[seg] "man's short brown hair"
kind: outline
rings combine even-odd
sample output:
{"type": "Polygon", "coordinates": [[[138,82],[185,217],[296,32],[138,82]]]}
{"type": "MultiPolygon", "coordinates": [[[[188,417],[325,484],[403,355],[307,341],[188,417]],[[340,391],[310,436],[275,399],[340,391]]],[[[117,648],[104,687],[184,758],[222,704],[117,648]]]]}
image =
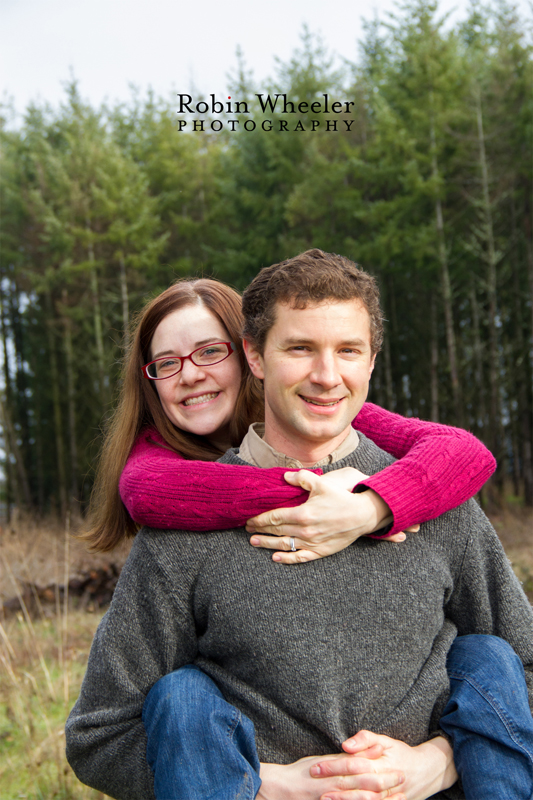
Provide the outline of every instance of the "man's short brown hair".
{"type": "Polygon", "coordinates": [[[312,249],[285,261],[262,269],[243,293],[244,336],[263,354],[267,333],[275,323],[275,307],[277,303],[286,303],[299,310],[326,300],[345,301],[360,299],[370,316],[371,349],[373,355],[381,349],[383,337],[383,318],[379,300],[379,291],[376,280],[347,258],[316,249],[312,249]]]}

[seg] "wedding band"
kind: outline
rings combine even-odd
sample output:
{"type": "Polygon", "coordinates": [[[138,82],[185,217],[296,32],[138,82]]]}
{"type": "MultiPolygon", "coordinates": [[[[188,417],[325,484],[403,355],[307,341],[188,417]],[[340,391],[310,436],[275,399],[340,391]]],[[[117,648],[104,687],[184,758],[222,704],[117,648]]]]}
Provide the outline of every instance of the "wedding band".
{"type": "Polygon", "coordinates": [[[290,537],[289,540],[290,548],[292,552],[295,552],[297,549],[295,545],[295,541],[293,537],[290,537]]]}

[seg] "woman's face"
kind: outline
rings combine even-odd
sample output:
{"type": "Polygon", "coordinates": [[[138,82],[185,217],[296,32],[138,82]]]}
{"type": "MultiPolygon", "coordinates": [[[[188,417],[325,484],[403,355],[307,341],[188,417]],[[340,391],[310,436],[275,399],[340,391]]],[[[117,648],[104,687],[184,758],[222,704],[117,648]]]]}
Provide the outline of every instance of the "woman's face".
{"type": "MultiPolygon", "coordinates": [[[[229,445],[229,424],[234,412],[241,381],[241,372],[238,354],[232,353],[227,359],[214,365],[197,367],[190,359],[183,362],[183,369],[175,376],[154,382],[163,410],[174,425],[182,430],[204,436],[212,442],[224,447],[229,445]]],[[[164,355],[185,356],[209,342],[230,341],[228,332],[214,314],[201,303],[178,309],[163,319],[156,329],[151,344],[151,360],[164,355]]]]}

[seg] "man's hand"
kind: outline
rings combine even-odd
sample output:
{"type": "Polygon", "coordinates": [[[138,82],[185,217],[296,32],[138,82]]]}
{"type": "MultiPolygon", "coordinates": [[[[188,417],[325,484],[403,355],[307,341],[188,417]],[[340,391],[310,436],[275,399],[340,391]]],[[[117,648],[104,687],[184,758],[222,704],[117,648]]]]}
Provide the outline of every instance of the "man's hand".
{"type": "Polygon", "coordinates": [[[310,771],[315,765],[334,762],[345,763],[346,757],[342,754],[320,757],[314,756],[303,758],[290,765],[261,764],[260,775],[262,784],[255,800],[324,800],[329,797],[340,800],[406,800],[401,789],[404,778],[402,770],[388,768],[385,764],[365,758],[352,757],[350,763],[350,771],[344,774],[336,767],[334,776],[311,777],[310,771]]]}
{"type": "MultiPolygon", "coordinates": [[[[345,548],[361,536],[378,530],[391,522],[392,518],[388,505],[372,489],[358,494],[352,494],[353,486],[368,477],[351,466],[319,476],[307,470],[285,473],[285,480],[293,485],[297,485],[310,492],[309,500],[297,507],[276,509],[257,516],[247,522],[247,531],[255,534],[250,541],[252,545],[276,550],[272,559],[287,564],[307,562],[330,555],[345,548]],[[298,552],[291,552],[291,537],[298,552]]],[[[400,542],[406,539],[404,532],[387,537],[387,541],[400,542]]],[[[419,526],[413,526],[410,530],[418,530],[419,526]]]]}
{"type": "MultiPolygon", "coordinates": [[[[452,748],[444,737],[437,737],[415,747],[411,747],[400,741],[388,737],[363,730],[343,743],[343,748],[349,755],[344,759],[316,761],[309,770],[314,777],[319,778],[350,775],[350,769],[360,769],[359,762],[370,755],[372,758],[371,765],[380,768],[386,767],[393,772],[401,769],[406,779],[401,787],[401,791],[406,800],[424,800],[432,795],[453,785],[458,777],[454,765],[452,748]],[[376,746],[381,746],[383,750],[382,755],[375,759],[376,746]]],[[[332,800],[346,800],[342,793],[328,792],[328,797],[332,800]]]]}

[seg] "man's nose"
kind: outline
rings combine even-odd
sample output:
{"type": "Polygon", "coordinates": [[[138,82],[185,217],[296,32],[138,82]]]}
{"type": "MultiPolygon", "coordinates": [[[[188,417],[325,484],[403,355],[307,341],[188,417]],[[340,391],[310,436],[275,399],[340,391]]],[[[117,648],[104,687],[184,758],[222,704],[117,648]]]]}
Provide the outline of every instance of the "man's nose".
{"type": "Polygon", "coordinates": [[[328,389],[336,387],[343,381],[338,371],[335,357],[331,354],[324,354],[317,356],[313,365],[313,369],[310,378],[312,382],[328,389]]]}
{"type": "Polygon", "coordinates": [[[181,382],[185,384],[189,384],[194,383],[205,378],[205,371],[204,367],[196,365],[189,357],[183,361],[182,371],[179,374],[181,382]]]}

